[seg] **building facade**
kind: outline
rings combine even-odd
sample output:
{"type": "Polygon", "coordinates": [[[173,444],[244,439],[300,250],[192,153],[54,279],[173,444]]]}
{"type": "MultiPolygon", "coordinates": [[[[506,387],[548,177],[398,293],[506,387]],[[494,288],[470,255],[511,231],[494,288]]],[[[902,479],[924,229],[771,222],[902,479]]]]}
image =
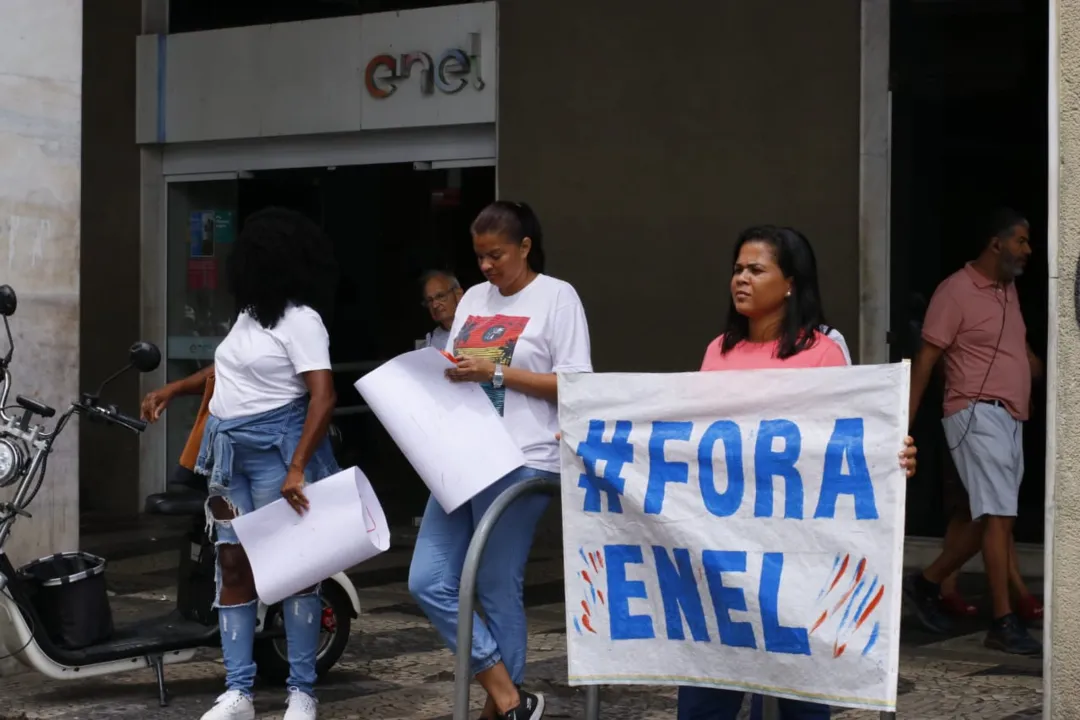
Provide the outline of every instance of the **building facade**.
{"type": "MultiPolygon", "coordinates": [[[[226,261],[228,239],[255,196],[268,199],[267,182],[292,186],[292,197],[319,195],[302,209],[327,217],[328,187],[342,180],[342,168],[403,166],[451,170],[468,180],[471,168],[495,167],[488,195],[528,199],[545,224],[550,271],[578,286],[590,316],[598,369],[673,371],[696,367],[724,312],[730,246],[742,225],[768,221],[797,225],[816,241],[831,318],[866,361],[887,361],[886,206],[886,118],[862,112],[863,99],[885,98],[887,46],[865,42],[860,5],[840,2],[812,8],[784,2],[710,4],[684,14],[643,3],[630,14],[620,2],[591,2],[576,8],[573,24],[540,2],[489,2],[174,34],[144,34],[137,41],[136,138],[152,168],[142,173],[141,335],[162,345],[167,361],[159,373],[144,377],[144,389],[181,377],[210,360],[232,311],[218,277],[226,261]],[[771,27],[774,62],[727,72],[758,51],[759,40],[744,27],[771,27]],[[205,254],[191,238],[206,235],[200,224],[216,227],[216,249],[205,254]],[[727,43],[709,42],[716,28],[729,28],[727,43]],[[662,261],[641,262],[664,247],[662,261]],[[301,187],[308,177],[320,190],[301,187]],[[613,16],[620,32],[609,36],[613,16]],[[881,191],[861,193],[863,183],[881,191]]],[[[139,496],[158,490],[184,438],[197,402],[172,407],[163,433],[156,428],[141,441],[139,496]]],[[[387,264],[386,246],[418,241],[388,220],[375,231],[366,217],[342,233],[366,237],[371,254],[356,255],[353,265],[387,264]]],[[[380,359],[369,352],[334,358],[343,379],[380,359]]],[[[412,483],[412,511],[403,497],[398,520],[421,514],[423,488],[412,483]]],[[[349,415],[357,433],[366,433],[365,461],[386,442],[349,415]]],[[[440,243],[468,243],[467,227],[457,224],[440,243]]],[[[882,31],[888,33],[888,5],[871,3],[882,31]]],[[[392,464],[368,472],[376,477],[409,470],[392,464]]],[[[410,348],[404,336],[397,347],[381,346],[382,358],[410,348]]],[[[346,405],[354,394],[349,380],[338,390],[346,405]]],[[[356,273],[355,286],[365,288],[378,280],[356,273]]],[[[378,182],[408,189],[384,171],[378,182]]],[[[358,183],[353,192],[364,197],[373,189],[358,183]]]]}
{"type": "MultiPolygon", "coordinates": [[[[465,208],[489,195],[528,199],[544,219],[551,272],[576,284],[588,309],[598,370],[671,371],[692,369],[721,321],[731,245],[740,227],[760,221],[797,225],[812,238],[818,253],[826,306],[861,362],[886,362],[895,348],[895,252],[910,237],[892,237],[895,153],[891,89],[897,85],[889,38],[898,0],[631,3],[602,0],[575,3],[571,23],[561,4],[516,0],[169,35],[169,3],[2,0],[5,17],[26,17],[0,54],[6,85],[0,95],[0,143],[17,159],[0,178],[0,199],[9,209],[0,244],[22,302],[15,320],[18,390],[60,406],[123,362],[126,347],[138,337],[159,343],[168,359],[158,373],[117,385],[111,399],[133,408],[141,393],[211,357],[221,306],[191,300],[215,295],[219,266],[245,207],[299,183],[338,188],[335,208],[357,198],[358,215],[379,215],[382,230],[356,236],[381,239],[381,265],[401,256],[407,268],[449,255],[396,256],[395,223],[441,203],[465,208]],[[411,183],[404,173],[331,180],[342,168],[391,165],[446,174],[421,187],[426,204],[387,211],[379,183],[411,183]],[[41,92],[41,118],[15,106],[41,92]]],[[[1080,111],[1069,81],[1080,69],[1080,7],[1051,2],[1045,16],[1048,208],[1025,208],[1045,231],[1048,268],[1045,521],[1047,718],[1080,717],[1080,530],[1080,452],[1072,440],[1080,430],[1080,323],[1076,297],[1080,186],[1067,169],[1080,162],[1080,111]]],[[[41,507],[11,552],[25,559],[77,546],[79,505],[105,513],[136,513],[144,496],[162,488],[185,420],[180,406],[170,423],[137,439],[85,425],[54,458],[41,507]]],[[[343,361],[345,376],[408,338],[382,327],[389,340],[343,361]]],[[[368,270],[357,275],[357,299],[379,280],[368,270]]],[[[326,189],[312,195],[329,208],[326,189]]]]}

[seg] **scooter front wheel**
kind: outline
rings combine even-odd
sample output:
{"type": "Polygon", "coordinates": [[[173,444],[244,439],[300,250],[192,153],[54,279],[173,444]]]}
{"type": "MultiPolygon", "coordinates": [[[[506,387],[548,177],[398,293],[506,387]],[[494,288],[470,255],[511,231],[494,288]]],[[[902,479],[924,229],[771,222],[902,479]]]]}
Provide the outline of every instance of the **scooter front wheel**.
{"type": "MultiPolygon", "coordinates": [[[[350,636],[353,607],[347,595],[333,582],[323,583],[321,593],[323,612],[319,646],[317,652],[316,671],[320,678],[324,675],[338,662],[346,647],[350,636]]],[[[256,639],[253,650],[259,678],[269,684],[279,686],[286,684],[289,673],[286,638],[282,637],[256,639]]],[[[267,609],[266,628],[283,628],[282,606],[278,604],[267,609]]]]}

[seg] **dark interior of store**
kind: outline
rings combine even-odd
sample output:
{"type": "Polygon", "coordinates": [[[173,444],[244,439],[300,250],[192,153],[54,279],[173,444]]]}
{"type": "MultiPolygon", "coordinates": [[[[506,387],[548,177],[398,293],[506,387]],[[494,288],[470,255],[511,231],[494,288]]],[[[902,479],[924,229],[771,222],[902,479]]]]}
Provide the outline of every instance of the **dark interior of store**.
{"type": "Polygon", "coordinates": [[[412,349],[434,327],[421,302],[420,278],[427,270],[442,269],[454,272],[465,288],[482,280],[472,249],[469,225],[481,209],[495,198],[495,167],[436,169],[405,164],[300,169],[260,172],[239,181],[238,214],[240,218],[269,205],[295,208],[319,222],[334,243],[340,278],[330,333],[338,403],[335,422],[342,434],[343,464],[359,466],[370,477],[391,525],[407,525],[422,512],[429,493],[376,418],[364,406],[353,384],[369,367],[412,349]]]}
{"type": "Polygon", "coordinates": [[[172,0],[169,4],[169,24],[171,33],[199,31],[262,24],[303,21],[372,13],[407,10],[444,5],[461,4],[471,0],[262,0],[255,2],[248,0],[172,0]]]}
{"type": "MultiPolygon", "coordinates": [[[[1030,223],[1033,253],[1025,272],[1016,282],[1032,349],[1045,359],[1047,332],[1047,111],[1048,3],[1037,0],[975,0],[956,2],[893,0],[891,51],[892,129],[891,190],[891,360],[911,357],[926,306],[937,284],[978,253],[981,230],[994,208],[1008,205],[1026,216],[1030,223]]],[[[920,448],[919,474],[908,485],[907,535],[942,537],[946,521],[942,499],[942,478],[948,453],[940,423],[942,391],[939,386],[928,391],[912,428],[920,448]]],[[[1042,542],[1045,453],[1045,387],[1037,380],[1033,386],[1033,411],[1025,429],[1025,474],[1015,535],[1018,542],[1042,542]]]]}

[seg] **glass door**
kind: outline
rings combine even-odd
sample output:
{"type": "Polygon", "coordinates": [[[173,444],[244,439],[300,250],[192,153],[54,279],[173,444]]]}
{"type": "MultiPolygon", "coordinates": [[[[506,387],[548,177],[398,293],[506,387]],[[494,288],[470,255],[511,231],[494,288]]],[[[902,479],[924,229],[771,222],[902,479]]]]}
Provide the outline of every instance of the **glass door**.
{"type": "MultiPolygon", "coordinates": [[[[172,382],[188,376],[212,363],[216,348],[228,332],[232,322],[234,311],[226,285],[226,267],[238,230],[238,173],[186,177],[176,176],[167,178],[167,294],[166,381],[172,382]]],[[[201,399],[198,395],[174,399],[166,416],[166,466],[170,471],[178,460],[194,423],[201,399]]]]}

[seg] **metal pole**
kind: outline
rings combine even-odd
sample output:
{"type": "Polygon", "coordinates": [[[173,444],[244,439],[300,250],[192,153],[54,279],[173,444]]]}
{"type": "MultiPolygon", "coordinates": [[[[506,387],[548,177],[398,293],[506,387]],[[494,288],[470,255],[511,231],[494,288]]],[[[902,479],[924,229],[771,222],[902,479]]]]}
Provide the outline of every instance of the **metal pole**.
{"type": "Polygon", "coordinates": [[[462,571],[459,595],[458,629],[455,662],[455,683],[453,720],[469,720],[469,701],[470,683],[472,679],[470,650],[472,645],[473,618],[478,570],[488,538],[497,522],[505,511],[517,498],[529,494],[540,494],[557,495],[560,490],[560,480],[540,477],[535,477],[516,484],[499,495],[485,513],[475,530],[467,552],[462,571]]]}
{"type": "Polygon", "coordinates": [[[586,691],[586,720],[599,720],[600,712],[600,688],[596,685],[589,685],[586,691]]]}

